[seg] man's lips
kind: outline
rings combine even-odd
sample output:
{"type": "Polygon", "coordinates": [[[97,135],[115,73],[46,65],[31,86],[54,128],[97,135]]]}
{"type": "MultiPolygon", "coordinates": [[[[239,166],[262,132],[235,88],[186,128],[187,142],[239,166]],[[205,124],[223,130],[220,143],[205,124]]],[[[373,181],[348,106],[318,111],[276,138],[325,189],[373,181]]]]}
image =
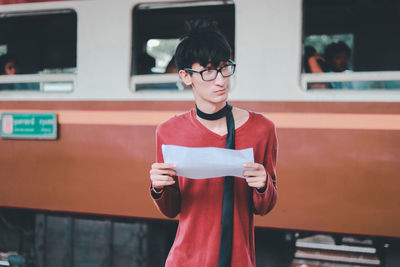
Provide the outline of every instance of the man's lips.
{"type": "Polygon", "coordinates": [[[220,94],[222,94],[226,92],[226,91],[225,87],[224,89],[222,89],[215,91],[215,93],[220,94]]]}

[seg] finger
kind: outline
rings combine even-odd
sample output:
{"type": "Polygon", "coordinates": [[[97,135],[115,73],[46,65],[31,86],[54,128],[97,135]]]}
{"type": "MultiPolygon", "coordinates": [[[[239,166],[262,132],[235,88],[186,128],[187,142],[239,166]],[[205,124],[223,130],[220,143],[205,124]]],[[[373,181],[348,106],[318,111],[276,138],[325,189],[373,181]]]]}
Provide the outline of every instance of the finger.
{"type": "Polygon", "coordinates": [[[156,180],[152,181],[152,184],[155,185],[166,185],[173,184],[177,181],[173,180],[156,180]]]}
{"type": "Polygon", "coordinates": [[[243,176],[248,177],[262,176],[266,176],[264,171],[258,171],[248,170],[243,172],[243,176]]]}
{"type": "Polygon", "coordinates": [[[155,181],[162,181],[160,182],[167,181],[175,181],[174,178],[170,177],[171,176],[161,175],[154,175],[150,176],[152,182],[155,181]]]}
{"type": "Polygon", "coordinates": [[[169,186],[174,184],[176,182],[174,181],[154,181],[156,182],[152,182],[152,185],[153,187],[158,189],[163,187],[165,186],[169,186]]]}
{"type": "Polygon", "coordinates": [[[246,163],[242,165],[246,168],[252,168],[256,170],[260,170],[264,169],[264,166],[258,163],[246,163]]]}
{"type": "Polygon", "coordinates": [[[246,179],[246,181],[250,187],[251,184],[260,184],[264,185],[266,184],[266,180],[262,179],[254,178],[248,178],[250,179],[246,179]]]}
{"type": "Polygon", "coordinates": [[[166,175],[154,175],[150,176],[151,180],[154,181],[171,181],[175,180],[171,177],[166,175]]]}
{"type": "Polygon", "coordinates": [[[174,180],[174,177],[176,176],[170,176],[166,174],[151,174],[150,177],[152,179],[166,180],[170,180],[170,181],[174,180]]]}
{"type": "Polygon", "coordinates": [[[248,183],[249,187],[259,188],[263,188],[265,185],[265,183],[255,182],[257,183],[249,183],[249,185],[248,183]]]}
{"type": "Polygon", "coordinates": [[[151,169],[150,172],[151,175],[167,175],[173,177],[171,176],[176,176],[176,171],[171,169],[151,169]]]}
{"type": "Polygon", "coordinates": [[[264,182],[267,180],[262,177],[248,177],[250,178],[246,178],[246,182],[249,183],[260,182],[264,182]]]}
{"type": "Polygon", "coordinates": [[[172,163],[153,163],[152,165],[152,169],[171,169],[176,168],[176,164],[172,163]]]}

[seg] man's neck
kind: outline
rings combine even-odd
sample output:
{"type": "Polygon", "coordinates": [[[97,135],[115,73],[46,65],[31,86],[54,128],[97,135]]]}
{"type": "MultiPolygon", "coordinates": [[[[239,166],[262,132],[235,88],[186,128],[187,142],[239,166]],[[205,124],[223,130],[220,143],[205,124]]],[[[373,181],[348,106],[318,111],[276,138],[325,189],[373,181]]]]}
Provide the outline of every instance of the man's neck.
{"type": "Polygon", "coordinates": [[[200,101],[196,101],[196,104],[198,108],[199,109],[203,112],[208,114],[212,114],[220,110],[224,107],[225,107],[226,103],[227,102],[216,103],[204,102],[200,101]]]}
{"type": "MultiPolygon", "coordinates": [[[[214,132],[219,135],[225,135],[227,132],[226,121],[226,117],[223,117],[219,119],[215,120],[207,120],[202,118],[197,115],[196,116],[197,120],[201,123],[207,128],[211,131],[214,132]]],[[[205,113],[212,114],[222,109],[226,104],[226,102],[216,104],[207,102],[202,104],[197,102],[196,103],[197,107],[203,112],[205,113]]]]}

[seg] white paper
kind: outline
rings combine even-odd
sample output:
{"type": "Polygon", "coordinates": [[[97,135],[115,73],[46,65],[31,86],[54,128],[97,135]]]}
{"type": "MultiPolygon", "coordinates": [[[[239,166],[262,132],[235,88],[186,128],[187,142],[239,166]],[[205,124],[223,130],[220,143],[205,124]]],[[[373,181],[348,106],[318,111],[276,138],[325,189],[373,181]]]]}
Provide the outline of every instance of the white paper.
{"type": "Polygon", "coordinates": [[[243,167],[243,163],[253,163],[254,161],[253,148],[251,148],[240,150],[236,150],[212,147],[206,147],[196,148],[172,145],[162,145],[162,151],[164,159],[164,162],[176,164],[177,175],[189,178],[195,179],[214,178],[224,176],[235,176],[244,178],[243,172],[249,169],[243,167]]]}

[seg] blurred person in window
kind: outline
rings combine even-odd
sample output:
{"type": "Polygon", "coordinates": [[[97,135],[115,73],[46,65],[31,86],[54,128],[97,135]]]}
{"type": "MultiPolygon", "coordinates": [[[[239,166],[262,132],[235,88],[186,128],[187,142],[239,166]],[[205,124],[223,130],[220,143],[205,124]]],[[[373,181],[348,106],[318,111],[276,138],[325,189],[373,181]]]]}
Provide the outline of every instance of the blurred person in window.
{"type": "Polygon", "coordinates": [[[16,61],[14,57],[8,54],[7,54],[0,56],[0,75],[12,75],[17,74],[17,65],[16,61]]]}
{"type": "Polygon", "coordinates": [[[324,55],[327,63],[328,71],[335,72],[342,72],[348,70],[350,60],[351,52],[351,51],[348,45],[342,41],[338,41],[340,42],[335,42],[328,45],[325,49],[324,55]]]}
{"type": "MultiPolygon", "coordinates": [[[[304,71],[307,73],[322,73],[326,71],[327,71],[326,61],[325,58],[320,55],[313,46],[305,46],[304,51],[304,63],[303,61],[304,67],[304,71]]],[[[308,85],[308,89],[324,89],[329,87],[329,85],[325,83],[312,83],[308,85]]]]}
{"type": "MultiPolygon", "coordinates": [[[[19,74],[18,63],[17,59],[13,55],[7,54],[0,56],[0,75],[14,75],[19,74]]],[[[13,83],[0,83],[0,90],[40,90],[40,88],[39,83],[21,83],[15,82],[13,83]]]]}
{"type": "MultiPolygon", "coordinates": [[[[351,50],[347,44],[342,41],[338,41],[340,42],[335,42],[330,44],[325,48],[324,55],[327,64],[328,72],[344,72],[348,71],[350,62],[351,50]]],[[[351,82],[332,82],[330,86],[334,89],[349,89],[353,87],[351,82]]]]}
{"type": "Polygon", "coordinates": [[[320,55],[313,46],[306,46],[304,49],[304,71],[307,73],[321,73],[327,71],[326,62],[325,58],[320,55]]]}
{"type": "MultiPolygon", "coordinates": [[[[13,75],[17,74],[17,66],[16,61],[14,57],[8,54],[7,54],[0,56],[0,75],[13,75]]],[[[5,83],[0,83],[0,90],[11,90],[15,89],[15,84],[5,83]]]]}

